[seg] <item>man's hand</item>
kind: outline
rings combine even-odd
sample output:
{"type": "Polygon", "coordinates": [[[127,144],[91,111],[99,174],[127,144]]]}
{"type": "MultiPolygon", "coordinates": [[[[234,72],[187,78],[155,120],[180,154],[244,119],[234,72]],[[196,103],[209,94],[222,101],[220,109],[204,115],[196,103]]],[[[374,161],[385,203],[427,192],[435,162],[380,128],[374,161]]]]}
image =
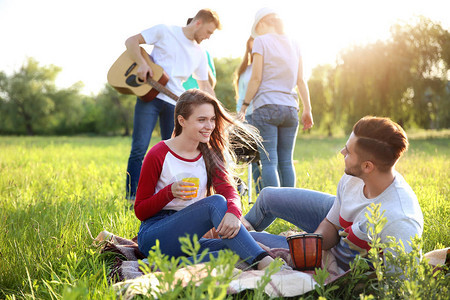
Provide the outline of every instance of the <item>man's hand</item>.
{"type": "Polygon", "coordinates": [[[239,232],[241,224],[240,220],[233,214],[231,213],[226,213],[216,230],[223,240],[225,238],[230,239],[235,237],[239,232]]]}
{"type": "Polygon", "coordinates": [[[141,83],[142,82],[146,82],[146,81],[149,75],[150,78],[153,77],[153,72],[149,65],[145,64],[141,64],[138,69],[137,72],[138,77],[141,83]]]}
{"type": "Polygon", "coordinates": [[[248,231],[253,231],[255,230],[251,224],[248,220],[247,221],[243,215],[241,218],[241,222],[248,231]]]}
{"type": "Polygon", "coordinates": [[[129,55],[132,60],[137,63],[138,67],[137,74],[138,79],[141,83],[147,80],[147,76],[153,77],[153,72],[148,64],[141,51],[140,45],[145,44],[145,40],[141,34],[137,34],[130,37],[125,41],[126,48],[129,55]]]}

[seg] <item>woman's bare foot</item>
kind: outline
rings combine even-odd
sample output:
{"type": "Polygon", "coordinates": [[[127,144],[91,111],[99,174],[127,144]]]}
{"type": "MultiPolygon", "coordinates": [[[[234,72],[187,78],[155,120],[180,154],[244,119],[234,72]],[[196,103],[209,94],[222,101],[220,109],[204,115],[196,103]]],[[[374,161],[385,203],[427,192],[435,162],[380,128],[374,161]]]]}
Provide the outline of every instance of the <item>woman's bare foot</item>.
{"type": "Polygon", "coordinates": [[[251,224],[246,220],[244,216],[241,217],[241,222],[248,231],[253,231],[255,230],[251,224]]]}

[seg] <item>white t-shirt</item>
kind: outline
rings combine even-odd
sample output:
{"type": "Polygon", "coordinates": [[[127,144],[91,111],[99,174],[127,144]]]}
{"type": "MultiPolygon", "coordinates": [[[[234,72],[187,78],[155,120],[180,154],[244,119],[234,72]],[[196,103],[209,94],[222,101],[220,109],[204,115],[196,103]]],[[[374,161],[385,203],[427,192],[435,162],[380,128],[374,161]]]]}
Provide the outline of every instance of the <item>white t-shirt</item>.
{"type": "Polygon", "coordinates": [[[380,212],[387,218],[387,222],[384,227],[381,233],[381,242],[386,242],[388,236],[394,236],[397,240],[402,240],[406,250],[411,250],[407,242],[416,235],[421,236],[423,231],[423,217],[421,209],[416,196],[412,189],[400,174],[396,171],[394,181],[385,191],[375,198],[371,199],[366,198],[363,192],[364,184],[363,180],[353,176],[345,175],[341,178],[338,186],[336,199],[326,218],[334,224],[342,228],[339,232],[341,238],[338,244],[330,250],[336,257],[340,266],[348,265],[354,258],[358,254],[365,256],[370,248],[368,244],[369,240],[367,232],[367,225],[368,221],[365,215],[368,206],[372,203],[381,204],[380,212]]]}
{"type": "Polygon", "coordinates": [[[273,33],[268,33],[255,38],[252,53],[257,53],[263,56],[263,67],[261,83],[253,100],[253,106],[254,110],[268,104],[273,104],[289,106],[298,108],[298,96],[295,88],[297,83],[299,63],[301,56],[300,49],[296,41],[287,36],[273,33]]]}
{"type": "MultiPolygon", "coordinates": [[[[169,80],[166,87],[175,94],[179,96],[185,91],[182,85],[191,75],[197,80],[208,80],[208,69],[206,52],[200,46],[196,41],[190,40],[184,35],[181,27],[177,26],[169,26],[161,24],[142,31],[141,33],[146,43],[154,46],[151,55],[155,63],[161,66],[169,76],[169,80]]],[[[157,97],[169,103],[175,105],[175,101],[161,92],[157,97]]]]}

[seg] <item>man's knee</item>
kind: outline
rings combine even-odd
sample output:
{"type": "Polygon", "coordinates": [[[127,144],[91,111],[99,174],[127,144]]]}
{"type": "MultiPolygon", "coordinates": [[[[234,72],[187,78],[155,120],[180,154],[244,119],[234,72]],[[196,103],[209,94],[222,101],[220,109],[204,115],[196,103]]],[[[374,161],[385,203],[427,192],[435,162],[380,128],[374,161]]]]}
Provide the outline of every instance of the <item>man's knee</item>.
{"type": "Polygon", "coordinates": [[[260,205],[265,206],[270,205],[271,200],[273,197],[274,193],[276,193],[277,188],[273,187],[266,187],[262,189],[258,197],[257,202],[260,202],[260,205]]]}

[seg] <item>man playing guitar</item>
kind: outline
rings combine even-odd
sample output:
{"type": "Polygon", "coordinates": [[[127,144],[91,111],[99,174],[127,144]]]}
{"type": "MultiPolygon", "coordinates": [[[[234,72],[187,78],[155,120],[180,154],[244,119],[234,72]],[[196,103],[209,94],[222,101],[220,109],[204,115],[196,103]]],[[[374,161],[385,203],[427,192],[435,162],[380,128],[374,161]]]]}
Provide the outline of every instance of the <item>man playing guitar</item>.
{"type": "MultiPolygon", "coordinates": [[[[208,81],[208,67],[206,53],[199,45],[204,39],[209,39],[216,29],[222,29],[217,13],[209,9],[201,9],[190,23],[184,27],[166,25],[162,24],[154,26],[128,38],[125,43],[129,57],[136,62],[138,67],[137,74],[141,81],[146,81],[148,76],[153,76],[153,71],[144,58],[139,45],[144,44],[154,45],[151,55],[155,63],[163,68],[169,78],[166,88],[179,97],[185,90],[182,85],[192,74],[197,81],[200,89],[205,91],[215,96],[213,89],[208,81]]],[[[149,146],[153,130],[159,117],[162,141],[171,138],[174,125],[174,112],[175,100],[160,92],[153,101],[145,102],[138,97],[135,105],[134,126],[132,138],[132,145],[128,162],[126,188],[126,198],[134,203],[135,195],[141,170],[142,162],[149,146]]]]}

